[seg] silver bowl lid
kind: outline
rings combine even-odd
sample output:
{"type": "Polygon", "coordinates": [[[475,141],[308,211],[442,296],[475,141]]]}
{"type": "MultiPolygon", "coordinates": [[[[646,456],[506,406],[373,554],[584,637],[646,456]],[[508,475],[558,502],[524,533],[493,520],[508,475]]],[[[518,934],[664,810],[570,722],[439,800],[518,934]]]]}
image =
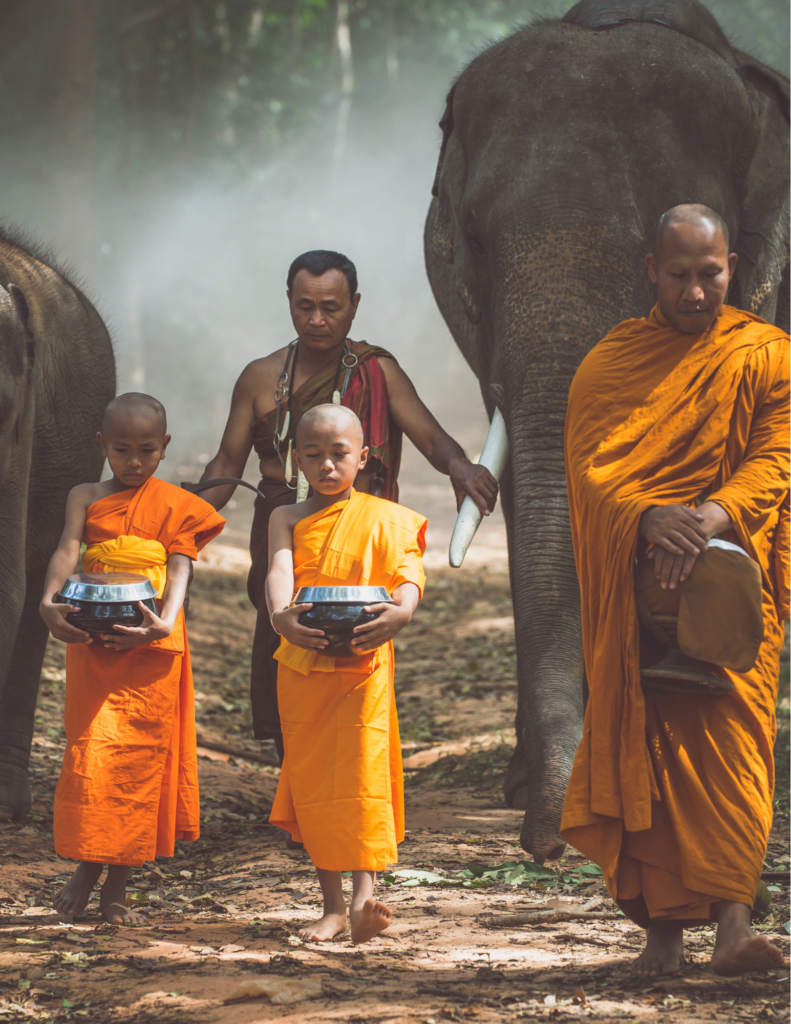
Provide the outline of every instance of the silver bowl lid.
{"type": "Polygon", "coordinates": [[[117,572],[95,573],[90,572],[70,575],[59,593],[64,598],[75,601],[106,603],[134,602],[149,599],[157,596],[157,592],[149,578],[141,574],[125,572],[117,572]]]}
{"type": "Polygon", "coordinates": [[[330,603],[337,604],[342,603],[370,605],[376,603],[392,603],[392,599],[385,587],[377,586],[365,586],[357,587],[339,586],[335,587],[323,586],[316,587],[300,587],[294,600],[294,604],[311,603],[330,603]]]}

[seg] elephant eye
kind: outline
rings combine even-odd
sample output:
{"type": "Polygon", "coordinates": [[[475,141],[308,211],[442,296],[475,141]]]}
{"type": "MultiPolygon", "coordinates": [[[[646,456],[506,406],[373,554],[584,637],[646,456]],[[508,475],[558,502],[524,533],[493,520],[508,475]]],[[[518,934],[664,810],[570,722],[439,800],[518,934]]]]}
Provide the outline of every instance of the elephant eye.
{"type": "Polygon", "coordinates": [[[471,226],[467,226],[465,234],[472,249],[480,256],[485,256],[485,251],[483,246],[476,235],[474,230],[471,226]]]}

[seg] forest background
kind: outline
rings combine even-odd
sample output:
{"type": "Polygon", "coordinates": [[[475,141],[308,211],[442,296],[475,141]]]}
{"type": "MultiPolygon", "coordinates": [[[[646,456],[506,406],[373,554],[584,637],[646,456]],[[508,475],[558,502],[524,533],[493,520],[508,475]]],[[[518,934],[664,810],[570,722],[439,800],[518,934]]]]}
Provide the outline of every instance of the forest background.
{"type": "MultiPolygon", "coordinates": [[[[477,387],[436,310],[423,270],[422,225],[430,199],[444,98],[457,71],[482,47],[538,17],[563,16],[571,0],[56,0],[0,0],[0,173],[3,185],[0,218],[49,242],[85,283],[111,328],[116,345],[121,389],[150,390],[168,405],[175,440],[167,475],[182,479],[216,450],[236,377],[247,362],[292,340],[284,292],[287,266],[296,254],[312,247],[344,250],[358,265],[363,300],[353,336],[386,346],[398,357],[443,422],[474,450],[486,425],[477,387]]],[[[788,75],[789,4],[784,0],[707,0],[732,41],[788,75]]]]}

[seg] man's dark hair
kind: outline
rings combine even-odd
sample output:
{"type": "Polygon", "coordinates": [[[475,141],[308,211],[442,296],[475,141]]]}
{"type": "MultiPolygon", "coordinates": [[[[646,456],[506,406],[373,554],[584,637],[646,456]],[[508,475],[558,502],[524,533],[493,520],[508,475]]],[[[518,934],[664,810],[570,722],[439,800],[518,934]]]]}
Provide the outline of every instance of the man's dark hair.
{"type": "Polygon", "coordinates": [[[294,280],[299,271],[305,270],[313,276],[318,277],[333,269],[340,270],[347,279],[351,298],[357,293],[358,282],[356,269],[353,263],[344,255],[338,252],[323,250],[314,250],[302,254],[293,261],[289,269],[287,279],[287,287],[290,292],[293,288],[294,280]]]}

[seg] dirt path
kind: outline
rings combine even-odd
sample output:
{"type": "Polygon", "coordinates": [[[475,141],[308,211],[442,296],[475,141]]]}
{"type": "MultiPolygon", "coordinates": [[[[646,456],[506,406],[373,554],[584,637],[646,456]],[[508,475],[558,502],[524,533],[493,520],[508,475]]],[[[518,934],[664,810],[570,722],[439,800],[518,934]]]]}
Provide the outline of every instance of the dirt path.
{"type": "MultiPolygon", "coordinates": [[[[62,926],[50,909],[52,896],[71,867],[53,854],[51,804],[62,752],[63,647],[51,643],[44,675],[33,758],[34,810],[27,824],[0,827],[0,1020],[237,1024],[281,1020],[440,1024],[444,1020],[495,1022],[526,1018],[654,1021],[667,1014],[683,1022],[788,1020],[788,975],[786,970],[753,979],[717,980],[706,968],[714,933],[708,928],[691,930],[681,974],[658,982],[638,981],[628,970],[644,934],[624,919],[488,928],[484,918],[533,909],[575,909],[600,897],[595,911],[613,911],[597,869],[571,850],[547,871],[525,862],[518,841],[520,813],[502,807],[501,777],[513,743],[514,630],[505,573],[477,566],[456,574],[436,569],[420,613],[398,646],[397,686],[407,769],[407,834],[396,871],[380,883],[380,896],[396,911],[393,925],[381,937],[358,949],[346,939],[323,945],[299,942],[297,928],[317,915],[321,900],[314,871],[303,853],[285,850],[282,835],[265,823],[278,778],[271,746],[250,741],[246,693],[253,615],[244,593],[243,560],[220,549],[213,564],[195,575],[190,625],[196,680],[199,733],[205,742],[237,749],[239,756],[200,748],[203,832],[200,842],[179,844],[176,858],[139,868],[132,878],[128,900],[146,911],[147,925],[123,930],[102,924],[93,903],[75,926],[62,926]],[[258,977],[285,982],[320,982],[316,996],[292,1005],[272,1005],[265,999],[224,1005],[238,983],[258,977]]],[[[782,884],[761,927],[787,949],[788,887],[782,884]]],[[[788,810],[776,822],[766,867],[788,870],[788,810]]]]}

